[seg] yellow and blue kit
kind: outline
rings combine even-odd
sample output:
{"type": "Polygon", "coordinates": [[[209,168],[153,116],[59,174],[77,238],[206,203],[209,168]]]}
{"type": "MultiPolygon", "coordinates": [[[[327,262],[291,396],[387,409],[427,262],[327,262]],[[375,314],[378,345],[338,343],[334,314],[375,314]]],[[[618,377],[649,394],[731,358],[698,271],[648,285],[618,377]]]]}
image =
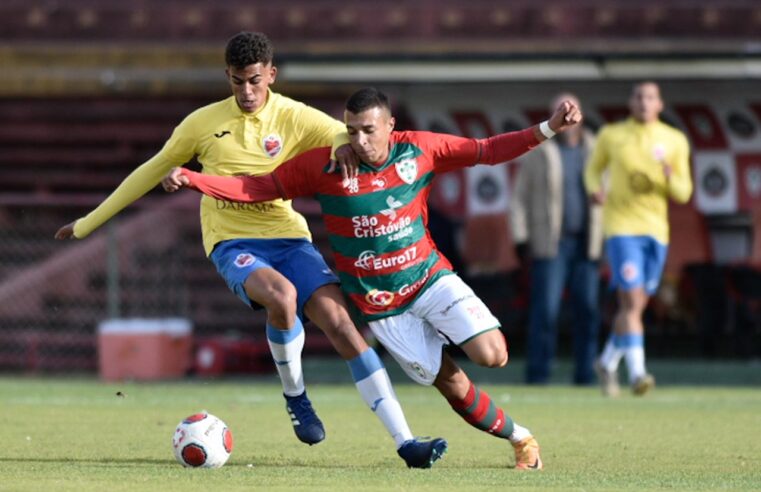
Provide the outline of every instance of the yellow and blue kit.
{"type": "MultiPolygon", "coordinates": [[[[74,233],[77,238],[83,238],[131,203],[155,187],[173,166],[181,166],[197,155],[205,174],[224,176],[268,174],[286,160],[313,148],[333,145],[336,136],[345,131],[345,126],[340,122],[311,107],[270,91],[266,103],[254,113],[242,112],[233,97],[200,108],[189,115],[176,127],[172,135],[159,152],[132,172],[105,201],[89,214],[75,222],[74,233]]],[[[205,252],[209,255],[217,243],[225,240],[243,238],[277,239],[286,238],[311,238],[305,219],[292,208],[290,201],[277,200],[255,205],[224,201],[204,196],[201,200],[201,223],[205,252]]]]}
{"type": "Polygon", "coordinates": [[[692,191],[692,181],[689,162],[689,144],[682,132],[659,121],[645,124],[630,118],[625,121],[604,126],[600,131],[597,142],[585,170],[584,181],[589,193],[595,193],[602,189],[603,172],[608,171],[606,197],[603,208],[604,218],[604,232],[607,237],[624,235],[629,236],[648,235],[664,245],[669,242],[668,199],[685,204],[690,198],[692,191]],[[672,167],[671,177],[667,182],[663,169],[663,161],[672,167]]]}
{"type": "Polygon", "coordinates": [[[611,268],[611,286],[625,290],[642,287],[650,294],[655,292],[665,263],[669,238],[668,198],[685,204],[693,193],[689,162],[689,147],[686,137],[679,131],[661,122],[642,123],[630,118],[622,122],[606,125],[601,131],[585,171],[584,180],[589,194],[601,191],[603,175],[607,169],[608,189],[603,207],[606,256],[611,268]],[[671,177],[667,180],[663,167],[665,163],[672,167],[671,177]]]}

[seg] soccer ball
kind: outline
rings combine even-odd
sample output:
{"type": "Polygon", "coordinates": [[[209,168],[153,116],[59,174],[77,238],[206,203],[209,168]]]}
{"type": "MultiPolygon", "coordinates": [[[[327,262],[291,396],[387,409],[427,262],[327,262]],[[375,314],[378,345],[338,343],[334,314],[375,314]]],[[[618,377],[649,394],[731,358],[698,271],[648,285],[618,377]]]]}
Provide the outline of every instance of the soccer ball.
{"type": "Polygon", "coordinates": [[[179,423],[174,433],[173,440],[174,455],[183,466],[188,467],[218,468],[224,465],[230,456],[233,446],[232,434],[224,422],[215,416],[204,411],[188,417],[179,423]]]}

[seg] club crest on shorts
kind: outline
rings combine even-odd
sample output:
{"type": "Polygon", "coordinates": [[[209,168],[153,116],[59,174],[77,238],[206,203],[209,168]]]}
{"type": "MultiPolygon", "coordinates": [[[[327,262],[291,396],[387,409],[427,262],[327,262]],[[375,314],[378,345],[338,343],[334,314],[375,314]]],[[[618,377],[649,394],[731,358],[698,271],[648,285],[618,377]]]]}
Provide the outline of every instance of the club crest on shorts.
{"type": "Polygon", "coordinates": [[[622,265],[620,270],[621,276],[625,281],[630,282],[634,281],[638,277],[639,273],[637,265],[634,262],[628,261],[622,265]]]}
{"type": "Polygon", "coordinates": [[[415,180],[417,176],[418,171],[418,167],[417,162],[415,158],[411,158],[407,159],[404,159],[394,164],[398,175],[404,182],[408,184],[412,184],[415,180]]]}
{"type": "Polygon", "coordinates": [[[383,307],[389,306],[393,302],[394,298],[394,293],[387,291],[382,291],[377,289],[373,289],[367,293],[365,297],[366,301],[371,304],[376,306],[383,307]]]}
{"type": "Polygon", "coordinates": [[[275,157],[281,152],[283,145],[283,141],[281,136],[277,133],[273,133],[268,135],[264,138],[262,142],[265,153],[270,157],[275,157]]]}
{"type": "Polygon", "coordinates": [[[421,365],[417,362],[413,362],[409,364],[409,365],[412,370],[416,372],[418,376],[422,379],[426,379],[427,375],[426,372],[421,365]]]}
{"type": "Polygon", "coordinates": [[[251,265],[257,260],[252,254],[248,253],[240,253],[233,262],[239,268],[243,268],[251,265]]]}

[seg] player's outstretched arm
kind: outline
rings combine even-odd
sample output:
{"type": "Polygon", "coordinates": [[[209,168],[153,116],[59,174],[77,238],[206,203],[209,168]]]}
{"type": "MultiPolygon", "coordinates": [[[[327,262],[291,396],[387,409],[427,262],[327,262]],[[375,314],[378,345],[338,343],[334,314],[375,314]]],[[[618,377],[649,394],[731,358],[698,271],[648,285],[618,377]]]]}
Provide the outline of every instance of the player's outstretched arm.
{"type": "Polygon", "coordinates": [[[104,201],[88,214],[60,228],[55,235],[55,239],[80,239],[86,237],[116,214],[155,187],[168,170],[191,159],[194,155],[196,138],[192,117],[188,117],[176,128],[170,138],[158,153],[131,172],[104,201]]]}
{"type": "Polygon", "coordinates": [[[258,176],[236,176],[232,177],[207,175],[180,168],[173,169],[160,181],[166,191],[173,192],[183,187],[187,187],[221,200],[251,203],[263,202],[281,198],[288,199],[315,194],[321,178],[325,178],[322,168],[330,161],[330,147],[323,147],[307,151],[285,162],[269,174],[258,176]]]}
{"type": "Polygon", "coordinates": [[[282,198],[277,186],[271,174],[259,176],[237,176],[231,177],[206,175],[183,168],[173,168],[162,180],[162,186],[166,192],[175,192],[182,188],[190,188],[217,199],[231,201],[253,203],[273,200],[278,198],[282,198]]]}
{"type": "Polygon", "coordinates": [[[570,101],[563,101],[556,109],[548,120],[522,131],[505,133],[484,139],[478,140],[481,150],[480,163],[489,164],[497,164],[512,161],[545,140],[552,138],[555,134],[563,132],[579,124],[582,119],[582,114],[577,105],[570,101]]]}
{"type": "Polygon", "coordinates": [[[436,171],[440,173],[477,164],[499,164],[512,161],[535,147],[543,141],[580,123],[582,119],[582,115],[578,107],[570,101],[563,101],[552,115],[549,120],[523,130],[505,133],[482,139],[471,139],[449,135],[439,134],[431,134],[436,158],[436,171]]]}
{"type": "Polygon", "coordinates": [[[55,238],[60,240],[67,239],[80,239],[86,237],[93,231],[112,217],[156,186],[162,176],[172,164],[160,153],[136,169],[97,207],[87,215],[61,227],[55,234],[55,238]]]}

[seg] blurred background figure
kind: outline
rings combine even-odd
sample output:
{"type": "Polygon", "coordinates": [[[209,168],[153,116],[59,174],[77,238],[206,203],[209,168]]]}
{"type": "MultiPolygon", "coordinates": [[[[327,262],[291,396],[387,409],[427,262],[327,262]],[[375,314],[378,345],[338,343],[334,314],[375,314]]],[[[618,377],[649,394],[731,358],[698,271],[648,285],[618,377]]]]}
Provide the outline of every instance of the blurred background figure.
{"type": "MultiPolygon", "coordinates": [[[[564,289],[568,286],[573,314],[572,331],[574,362],[573,384],[585,385],[594,382],[593,362],[596,352],[599,321],[598,306],[599,264],[602,242],[602,220],[600,207],[588,200],[583,181],[584,166],[594,144],[592,133],[579,124],[522,157],[511,205],[511,224],[517,255],[524,265],[530,258],[530,301],[527,349],[526,381],[530,384],[543,384],[549,381],[557,343],[557,326],[564,289]]],[[[569,100],[580,106],[578,99],[574,94],[562,93],[551,100],[550,108],[552,112],[562,101],[569,100]]]]}
{"type": "Polygon", "coordinates": [[[606,255],[611,271],[611,286],[617,290],[618,307],[613,322],[613,331],[605,346],[597,367],[604,395],[614,396],[619,392],[617,370],[621,357],[625,358],[628,371],[629,382],[635,395],[643,395],[655,385],[655,379],[645,369],[643,314],[649,299],[658,287],[666,260],[669,237],[668,199],[685,204],[693,193],[689,161],[689,146],[684,133],[658,120],[663,107],[659,86],[653,82],[643,82],[634,85],[629,101],[631,117],[622,122],[608,125],[603,128],[585,173],[585,182],[593,202],[604,205],[604,222],[606,255]],[[606,197],[601,178],[607,168],[611,186],[606,197]]]}

